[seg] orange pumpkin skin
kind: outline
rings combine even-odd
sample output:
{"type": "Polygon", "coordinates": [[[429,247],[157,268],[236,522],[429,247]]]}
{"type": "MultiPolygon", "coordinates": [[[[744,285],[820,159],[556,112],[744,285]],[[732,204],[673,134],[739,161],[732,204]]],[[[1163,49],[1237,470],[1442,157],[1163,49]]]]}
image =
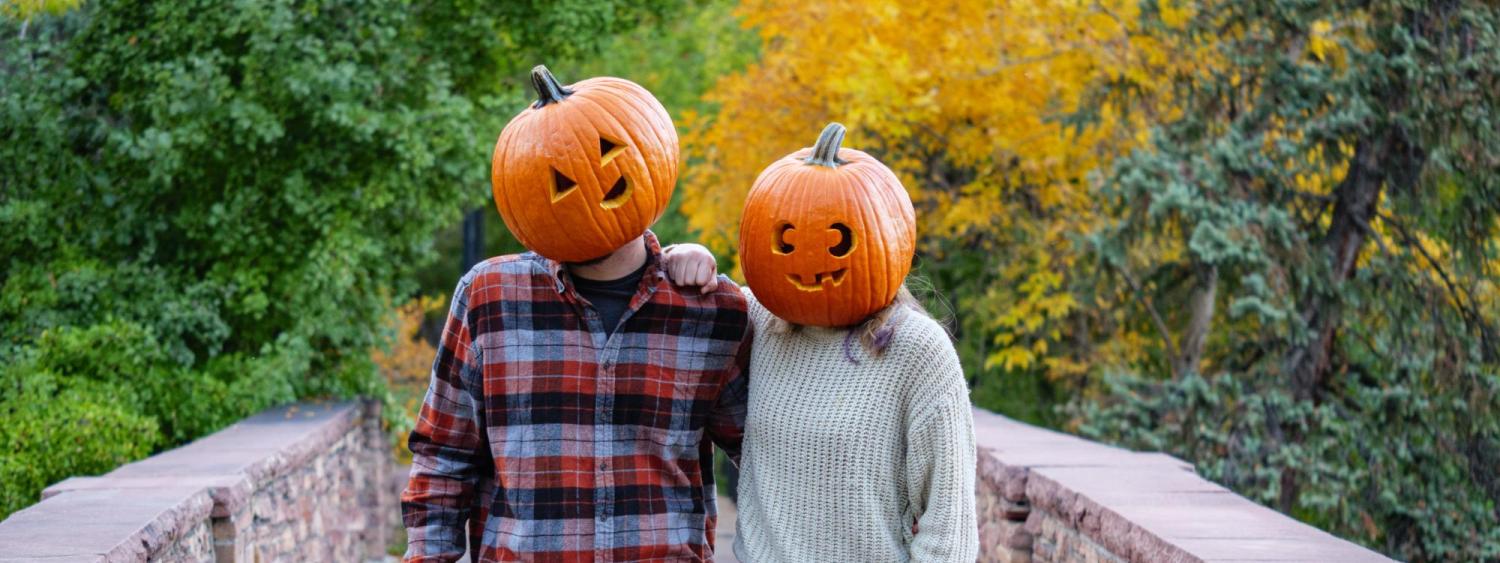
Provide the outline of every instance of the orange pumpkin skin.
{"type": "Polygon", "coordinates": [[[582,262],[606,256],[643,234],[664,213],[676,183],[679,163],[678,136],[668,113],[650,92],[629,80],[609,77],[591,78],[563,88],[542,65],[532,70],[533,83],[540,99],[514,117],[500,133],[492,158],[491,180],[495,203],[508,229],[524,246],[547,258],[563,262],[582,262]]]}
{"type": "Polygon", "coordinates": [[[916,230],[914,208],[906,191],[890,169],[863,151],[839,148],[844,132],[842,124],[830,123],[814,147],[799,150],[771,164],[758,176],[746,200],[740,232],[740,254],[746,280],[758,299],[769,311],[792,324],[842,328],[858,323],[891,304],[909,272],[914,254],[916,230]]]}

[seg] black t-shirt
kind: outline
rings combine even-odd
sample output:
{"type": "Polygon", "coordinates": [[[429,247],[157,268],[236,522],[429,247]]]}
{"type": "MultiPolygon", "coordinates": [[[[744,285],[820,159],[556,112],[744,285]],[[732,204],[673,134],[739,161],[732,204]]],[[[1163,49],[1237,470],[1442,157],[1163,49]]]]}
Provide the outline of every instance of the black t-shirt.
{"type": "Polygon", "coordinates": [[[574,286],[579,295],[588,301],[599,314],[606,333],[612,335],[637,291],[647,265],[643,264],[637,271],[615,280],[589,280],[576,275],[572,276],[574,286]]]}

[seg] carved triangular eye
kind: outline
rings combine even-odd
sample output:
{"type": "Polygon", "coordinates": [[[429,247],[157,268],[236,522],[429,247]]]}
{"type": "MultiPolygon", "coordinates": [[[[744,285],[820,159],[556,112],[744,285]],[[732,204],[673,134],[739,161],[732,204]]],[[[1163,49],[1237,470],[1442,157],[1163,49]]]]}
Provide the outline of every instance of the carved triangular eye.
{"type": "Polygon", "coordinates": [[[553,179],[553,192],[551,200],[555,203],[570,193],[577,189],[577,183],[573,180],[556,169],[552,167],[553,179]]]}
{"type": "Polygon", "coordinates": [[[611,161],[623,151],[625,147],[620,143],[615,142],[601,136],[600,141],[600,165],[603,166],[611,161]]]}

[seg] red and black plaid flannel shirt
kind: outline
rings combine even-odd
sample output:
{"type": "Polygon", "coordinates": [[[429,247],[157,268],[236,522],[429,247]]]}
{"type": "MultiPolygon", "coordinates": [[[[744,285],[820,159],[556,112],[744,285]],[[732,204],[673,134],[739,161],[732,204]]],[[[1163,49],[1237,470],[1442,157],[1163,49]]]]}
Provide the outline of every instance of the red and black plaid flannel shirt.
{"type": "Polygon", "coordinates": [[[475,560],[627,561],[711,559],[716,513],[710,441],[738,457],[745,411],[750,333],[745,300],[736,286],[722,281],[717,291],[707,295],[675,290],[658,268],[660,248],[654,234],[646,233],[650,260],[641,285],[616,331],[609,336],[593,308],[575,292],[561,265],[531,253],[490,259],[472,269],[458,284],[423,406],[409,443],[415,459],[401,505],[409,539],[406,561],[456,560],[472,533],[475,560]]]}

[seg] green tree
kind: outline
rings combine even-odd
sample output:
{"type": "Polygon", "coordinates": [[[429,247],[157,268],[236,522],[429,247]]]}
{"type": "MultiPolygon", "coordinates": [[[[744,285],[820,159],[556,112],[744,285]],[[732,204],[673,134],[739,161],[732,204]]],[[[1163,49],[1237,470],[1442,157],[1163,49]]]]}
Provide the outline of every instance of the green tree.
{"type": "MultiPolygon", "coordinates": [[[[75,409],[142,435],[119,448],[106,444],[115,433],[79,433],[67,464],[0,463],[0,517],[34,500],[39,487],[78,471],[96,471],[205,433],[270,404],[306,397],[385,394],[368,352],[382,343],[391,300],[415,290],[414,274],[432,260],[433,233],[488,197],[489,146],[513,108],[523,69],[544,58],[583,57],[645,17],[665,15],[679,6],[671,0],[507,3],[338,0],[308,2],[199,0],[183,2],[102,1],[57,16],[30,12],[21,20],[0,17],[0,276],[0,416],[0,428],[30,428],[49,409],[75,409]]],[[[45,434],[6,431],[4,442],[11,451],[50,451],[45,434]]]]}
{"type": "MultiPolygon", "coordinates": [[[[619,76],[635,81],[655,94],[668,111],[681,133],[686,134],[690,123],[716,112],[717,107],[701,97],[720,76],[739,70],[755,61],[759,44],[753,31],[742,26],[740,19],[733,15],[734,0],[694,0],[668,12],[634,13],[639,25],[602,39],[593,53],[548,65],[563,82],[571,82],[594,76],[619,76]]],[[[437,295],[451,290],[456,276],[461,275],[461,226],[452,225],[438,236],[436,246],[443,260],[420,275],[422,295],[437,295]]],[[[484,202],[479,209],[484,233],[483,251],[487,256],[524,252],[525,248],[508,233],[496,214],[491,201],[484,202]]],[[[695,240],[679,210],[685,189],[677,189],[664,215],[652,229],[667,243],[695,240]]],[[[529,85],[518,83],[501,95],[511,107],[520,107],[535,97],[529,85]]],[[[503,119],[490,133],[491,143],[499,133],[503,119]]],[[[684,171],[699,165],[691,159],[683,164],[684,171]]],[[[525,69],[514,69],[511,75],[522,76],[525,69]]]]}
{"type": "MultiPolygon", "coordinates": [[[[1500,340],[1495,276],[1500,255],[1500,92],[1500,11],[1491,3],[1455,0],[1344,1],[1256,0],[1200,3],[1187,26],[1153,25],[1152,30],[1185,52],[1208,50],[1220,65],[1172,75],[1172,94],[1182,109],[1156,121],[1149,145],[1117,159],[1102,179],[1111,222],[1090,236],[1100,274],[1079,283],[1088,287],[1127,287],[1137,295],[1127,316],[1159,338],[1151,360],[1126,371],[1170,376],[1122,375],[1097,400],[1076,401],[1070,409],[1086,434],[1177,453],[1195,462],[1205,474],[1268,504],[1400,557],[1416,560],[1472,560],[1500,558],[1500,340]]],[[[1114,85],[1116,98],[1132,94],[1126,83],[1114,85]]]]}

